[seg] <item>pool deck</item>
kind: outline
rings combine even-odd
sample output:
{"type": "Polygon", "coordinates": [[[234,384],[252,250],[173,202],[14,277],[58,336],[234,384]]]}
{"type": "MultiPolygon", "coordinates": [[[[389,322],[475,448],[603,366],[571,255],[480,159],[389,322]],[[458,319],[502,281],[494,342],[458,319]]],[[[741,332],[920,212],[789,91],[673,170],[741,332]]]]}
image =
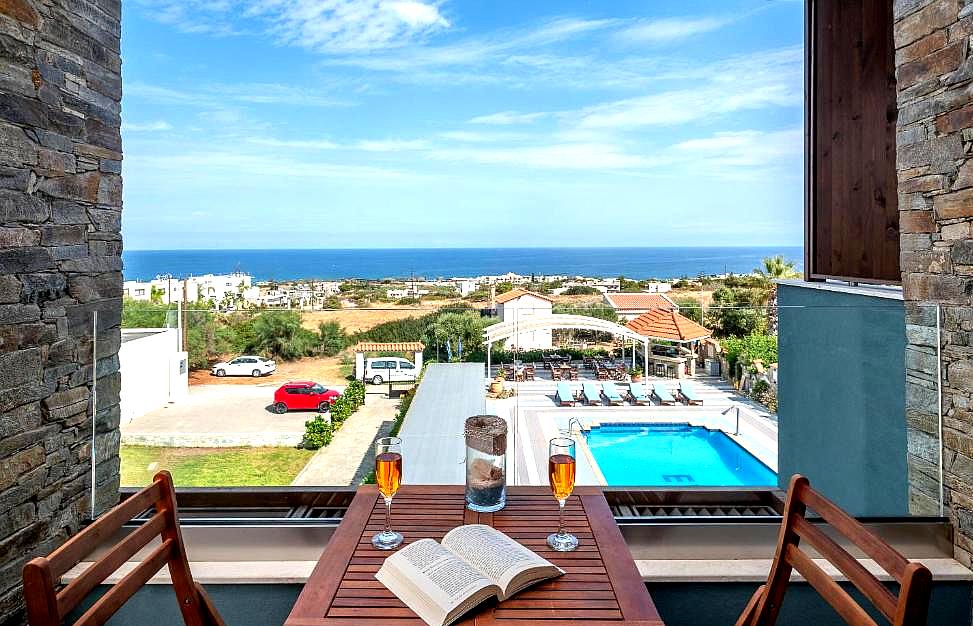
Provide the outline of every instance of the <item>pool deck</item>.
{"type": "MultiPolygon", "coordinates": [[[[515,424],[516,455],[513,468],[508,468],[511,483],[547,485],[547,441],[565,431],[573,429],[578,443],[578,466],[577,485],[602,485],[606,483],[575,423],[569,429],[569,422],[575,417],[585,430],[599,424],[620,423],[681,423],[721,430],[771,469],[777,471],[777,416],[738,392],[724,381],[715,377],[696,377],[691,380],[703,406],[672,405],[633,406],[626,403],[620,406],[591,406],[559,407],[555,405],[556,382],[544,379],[522,383],[508,382],[507,386],[517,389],[517,395],[510,399],[486,401],[486,412],[498,414],[515,424]]],[[[647,384],[661,382],[672,390],[677,388],[678,380],[648,377],[647,384]]],[[[568,383],[573,388],[580,388],[583,378],[568,383]]],[[[627,383],[615,383],[621,393],[627,391],[627,383]]]]}

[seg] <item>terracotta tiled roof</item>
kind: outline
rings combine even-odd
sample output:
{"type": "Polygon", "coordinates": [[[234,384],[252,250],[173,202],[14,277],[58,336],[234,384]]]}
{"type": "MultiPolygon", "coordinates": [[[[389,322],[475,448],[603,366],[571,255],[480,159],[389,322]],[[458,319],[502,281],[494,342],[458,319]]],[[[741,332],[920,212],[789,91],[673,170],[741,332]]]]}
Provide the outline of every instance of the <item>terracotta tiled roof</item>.
{"type": "Polygon", "coordinates": [[[646,337],[675,341],[690,341],[704,338],[711,335],[711,331],[674,311],[657,309],[642,314],[626,324],[628,328],[646,337]]]}
{"type": "Polygon", "coordinates": [[[678,308],[670,299],[663,295],[658,294],[640,293],[612,293],[605,295],[612,307],[618,310],[640,310],[663,309],[676,309],[678,308]]]}
{"type": "Polygon", "coordinates": [[[496,296],[496,303],[501,304],[518,298],[527,295],[531,296],[553,303],[554,301],[552,298],[546,295],[518,288],[496,296]]]}
{"type": "Polygon", "coordinates": [[[387,351],[398,352],[421,351],[425,349],[424,343],[419,342],[390,342],[386,343],[376,342],[362,342],[355,346],[355,352],[368,352],[387,351]]]}

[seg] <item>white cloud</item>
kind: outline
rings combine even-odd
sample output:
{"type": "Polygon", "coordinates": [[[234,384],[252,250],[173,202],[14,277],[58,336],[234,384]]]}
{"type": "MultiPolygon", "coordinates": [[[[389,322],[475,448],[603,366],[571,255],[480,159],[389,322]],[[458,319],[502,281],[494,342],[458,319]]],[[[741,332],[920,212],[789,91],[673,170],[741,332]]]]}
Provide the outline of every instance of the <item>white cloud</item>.
{"type": "Polygon", "coordinates": [[[248,139],[248,143],[269,147],[293,149],[320,150],[331,150],[340,149],[340,145],[332,141],[324,139],[314,140],[284,140],[272,138],[253,137],[248,139]]]}
{"type": "Polygon", "coordinates": [[[450,26],[449,22],[440,14],[437,7],[432,5],[412,0],[405,0],[386,3],[388,8],[402,20],[414,28],[423,28],[431,26],[448,27],[450,26]]]}
{"type": "Polygon", "coordinates": [[[141,123],[127,122],[123,122],[121,128],[123,132],[159,132],[171,130],[173,128],[171,124],[163,120],[141,123]]]}
{"type": "Polygon", "coordinates": [[[799,50],[785,49],[735,57],[691,71],[693,78],[700,82],[699,86],[660,92],[655,94],[594,105],[568,114],[578,117],[578,125],[583,128],[624,129],[685,124],[702,120],[707,121],[735,112],[780,107],[798,107],[803,103],[802,60],[799,50]]]}
{"type": "Polygon", "coordinates": [[[415,0],[138,0],[148,17],[187,33],[227,36],[253,32],[272,35],[278,42],[321,52],[336,53],[369,51],[400,46],[430,33],[450,27],[449,21],[439,12],[438,3],[415,0]]]}
{"type": "Polygon", "coordinates": [[[557,144],[485,149],[440,149],[429,154],[432,158],[450,161],[470,161],[484,164],[507,165],[545,169],[570,170],[596,170],[607,171],[650,167],[654,161],[650,158],[627,153],[617,145],[589,143],[565,143],[557,144]]]}
{"type": "Polygon", "coordinates": [[[429,147],[428,141],[420,140],[410,140],[391,139],[387,140],[362,140],[352,146],[356,149],[368,152],[398,152],[424,150],[429,147]]]}
{"type": "Polygon", "coordinates": [[[153,173],[166,172],[168,177],[202,181],[208,183],[224,182],[228,184],[239,184],[241,180],[249,181],[288,178],[325,179],[401,180],[422,178],[422,175],[400,169],[296,158],[284,153],[253,154],[218,148],[211,150],[199,150],[187,152],[172,151],[135,155],[127,158],[127,166],[132,170],[142,170],[153,173]]]}
{"type": "Polygon", "coordinates": [[[731,22],[729,18],[715,17],[678,17],[649,20],[642,20],[620,31],[617,36],[620,40],[630,43],[668,43],[701,34],[718,30],[731,22]]]}
{"type": "Polygon", "coordinates": [[[320,107],[348,106],[348,102],[328,94],[313,90],[277,83],[204,84],[194,90],[185,90],[138,82],[125,85],[125,96],[141,98],[160,104],[203,106],[224,106],[230,102],[245,104],[282,104],[295,106],[320,107]]]}
{"type": "Polygon", "coordinates": [[[530,137],[524,134],[516,133],[491,131],[489,132],[477,132],[462,130],[457,131],[448,131],[439,133],[439,137],[451,141],[469,143],[494,143],[502,141],[520,141],[530,137]]]}
{"type": "Polygon", "coordinates": [[[754,180],[766,175],[770,171],[782,171],[799,176],[799,169],[793,166],[795,160],[799,160],[803,154],[803,144],[804,136],[802,127],[772,131],[751,130],[718,132],[706,137],[683,141],[672,146],[670,154],[684,157],[687,166],[699,172],[722,178],[740,180],[754,180]]]}
{"type": "Polygon", "coordinates": [[[504,111],[475,117],[468,121],[472,124],[503,125],[526,124],[537,120],[547,115],[545,112],[521,113],[514,111],[504,111]]]}
{"type": "MultiPolygon", "coordinates": [[[[507,62],[526,50],[534,50],[610,28],[622,22],[614,19],[599,19],[555,18],[524,28],[502,30],[484,36],[472,37],[454,43],[439,45],[421,45],[389,52],[364,55],[341,55],[326,62],[331,65],[350,66],[371,70],[426,75],[436,69],[466,66],[489,66],[507,62]]],[[[447,72],[440,75],[454,77],[453,72],[447,72]]],[[[476,75],[470,75],[469,79],[476,80],[476,75]]]]}

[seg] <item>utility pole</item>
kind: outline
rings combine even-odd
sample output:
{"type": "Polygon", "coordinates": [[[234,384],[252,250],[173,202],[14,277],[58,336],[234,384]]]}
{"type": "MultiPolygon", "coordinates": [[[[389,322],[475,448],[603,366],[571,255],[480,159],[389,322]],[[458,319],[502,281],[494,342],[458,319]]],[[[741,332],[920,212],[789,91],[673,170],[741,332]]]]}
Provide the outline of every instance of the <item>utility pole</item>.
{"type": "Polygon", "coordinates": [[[188,340],[188,324],[189,318],[188,318],[187,295],[187,280],[183,278],[183,292],[180,304],[179,305],[183,311],[182,322],[183,320],[182,329],[182,349],[187,352],[189,351],[188,340]]]}

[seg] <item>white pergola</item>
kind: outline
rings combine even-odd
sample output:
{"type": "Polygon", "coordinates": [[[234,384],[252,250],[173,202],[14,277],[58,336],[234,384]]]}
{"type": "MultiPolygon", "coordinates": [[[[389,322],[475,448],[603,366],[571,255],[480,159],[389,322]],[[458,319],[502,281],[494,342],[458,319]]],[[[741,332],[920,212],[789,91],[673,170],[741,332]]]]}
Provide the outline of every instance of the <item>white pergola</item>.
{"type": "Polygon", "coordinates": [[[521,319],[497,323],[487,327],[484,331],[484,341],[487,347],[487,373],[491,371],[491,355],[493,343],[514,337],[519,333],[541,330],[568,330],[577,329],[608,333],[631,340],[633,344],[632,357],[632,365],[635,366],[635,344],[642,344],[644,361],[647,364],[650,345],[650,338],[642,335],[622,325],[606,320],[587,316],[564,314],[551,314],[547,315],[528,316],[521,319]]]}

